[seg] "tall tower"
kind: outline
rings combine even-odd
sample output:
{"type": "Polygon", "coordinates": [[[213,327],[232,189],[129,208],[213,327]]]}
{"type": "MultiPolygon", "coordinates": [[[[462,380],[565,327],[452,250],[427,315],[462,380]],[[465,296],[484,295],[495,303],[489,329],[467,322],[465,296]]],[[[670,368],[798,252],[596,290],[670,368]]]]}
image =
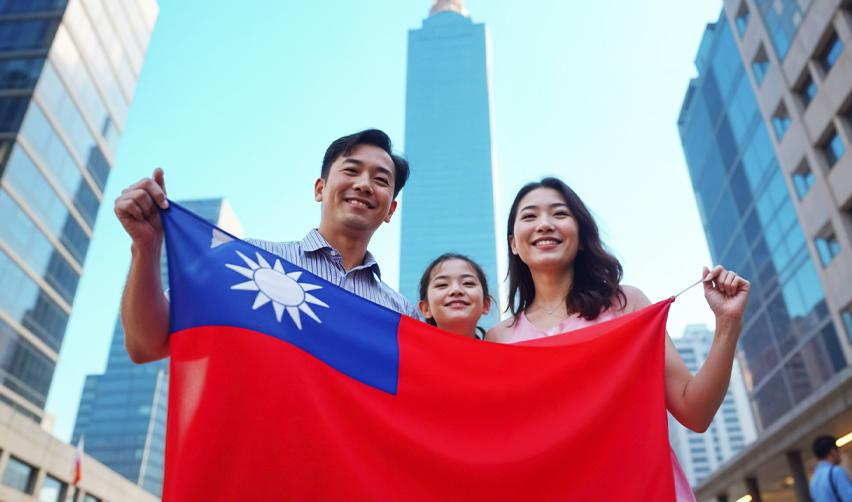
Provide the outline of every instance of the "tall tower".
{"type": "MultiPolygon", "coordinates": [[[[98,375],[87,375],[71,442],[76,445],[81,436],[85,436],[85,447],[87,453],[134,483],[157,496],[161,495],[164,472],[165,431],[168,395],[168,359],[141,365],[133,364],[125,349],[123,328],[119,317],[116,322],[105,373],[98,375]]],[[[242,231],[240,224],[227,201],[221,198],[213,198],[178,202],[212,224],[240,237],[242,231]]],[[[161,278],[164,285],[168,284],[167,264],[164,251],[161,266],[161,278]]]]}
{"type": "Polygon", "coordinates": [[[814,462],[809,445],[817,434],[831,433],[839,437],[851,432],[852,411],[845,397],[852,389],[852,234],[852,86],[852,2],[847,0],[797,1],[725,0],[720,19],[707,27],[696,58],[698,76],[689,83],[678,125],[693,186],[713,259],[751,279],[752,289],[737,351],[759,434],[756,441],[696,487],[699,500],[726,494],[733,500],[746,493],[759,500],[762,491],[782,499],[807,500],[807,472],[814,462]]]}
{"type": "MultiPolygon", "coordinates": [[[[497,249],[494,192],[495,185],[490,96],[488,37],[485,25],[471,21],[461,0],[437,0],[420,29],[409,31],[406,114],[405,150],[412,167],[412,177],[403,194],[400,268],[400,291],[416,305],[420,276],[430,262],[439,255],[450,251],[468,255],[483,267],[494,297],[498,298],[497,249]]],[[[499,319],[499,305],[494,304],[489,320],[499,319]]]]}
{"type": "Polygon", "coordinates": [[[0,400],[39,423],[57,360],[106,181],[114,160],[158,11],[156,0],[42,0],[0,2],[0,216],[0,400]]]}

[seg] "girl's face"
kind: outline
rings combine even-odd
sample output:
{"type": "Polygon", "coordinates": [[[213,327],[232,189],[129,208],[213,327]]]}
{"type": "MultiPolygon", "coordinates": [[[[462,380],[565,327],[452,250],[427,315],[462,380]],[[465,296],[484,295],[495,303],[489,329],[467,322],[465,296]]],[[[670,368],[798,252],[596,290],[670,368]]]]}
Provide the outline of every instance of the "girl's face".
{"type": "Polygon", "coordinates": [[[550,188],[542,187],[533,190],[523,197],[518,205],[518,211],[514,222],[513,235],[509,237],[512,253],[519,256],[521,260],[531,268],[571,267],[577,254],[579,243],[579,230],[578,225],[563,197],[559,192],[550,188]]]}
{"type": "Polygon", "coordinates": [[[467,261],[459,259],[449,259],[440,263],[432,270],[427,290],[427,299],[419,301],[419,307],[424,317],[434,319],[438,327],[469,336],[474,336],[476,324],[482,315],[488,312],[490,305],[490,298],[485,297],[482,285],[473,267],[467,261]]]}

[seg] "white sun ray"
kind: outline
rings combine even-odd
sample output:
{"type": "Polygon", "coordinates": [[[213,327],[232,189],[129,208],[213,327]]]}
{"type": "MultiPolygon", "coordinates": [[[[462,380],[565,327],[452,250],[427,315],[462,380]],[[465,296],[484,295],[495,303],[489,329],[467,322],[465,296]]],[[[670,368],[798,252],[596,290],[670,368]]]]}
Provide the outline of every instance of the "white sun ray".
{"type": "Polygon", "coordinates": [[[310,294],[306,294],[305,297],[305,302],[317,305],[328,308],[328,305],[314,296],[310,294]]]}
{"type": "Polygon", "coordinates": [[[256,256],[258,260],[257,264],[259,264],[261,268],[272,268],[271,266],[263,257],[259,252],[256,252],[256,256]]]}
{"type": "Polygon", "coordinates": [[[249,279],[253,279],[255,273],[251,269],[237,265],[230,264],[226,264],[226,267],[234,271],[239,273],[245,277],[249,279]]]}
{"type": "Polygon", "coordinates": [[[256,262],[239,251],[235,251],[247,267],[234,264],[226,264],[227,268],[250,280],[230,286],[234,290],[258,291],[251,309],[256,310],[271,302],[277,322],[282,322],[285,310],[297,329],[301,331],[303,327],[301,313],[318,323],[322,322],[311,305],[325,308],[329,308],[328,304],[308,292],[323,289],[320,285],[298,282],[302,275],[302,271],[286,272],[280,260],[276,259],[273,266],[258,252],[256,252],[256,262]]]}
{"type": "Polygon", "coordinates": [[[231,286],[231,289],[235,290],[239,290],[258,291],[260,290],[258,286],[254,280],[236,284],[231,286]]]}
{"type": "Polygon", "coordinates": [[[260,307],[271,301],[271,299],[267,296],[261,292],[256,296],[254,303],[252,307],[253,310],[257,310],[260,307]]]}
{"type": "Polygon", "coordinates": [[[232,237],[223,232],[217,228],[212,229],[212,235],[210,247],[215,248],[221,245],[234,240],[232,237]]]}
{"type": "Polygon", "coordinates": [[[301,319],[299,315],[299,310],[297,307],[289,306],[286,309],[290,317],[296,325],[300,331],[302,327],[301,323],[301,319]]]}
{"type": "Polygon", "coordinates": [[[280,322],[282,318],[283,313],[286,307],[279,303],[275,302],[273,303],[273,307],[276,317],[276,319],[280,322]]]}
{"type": "Polygon", "coordinates": [[[253,261],[249,258],[239,251],[235,251],[241,258],[251,269],[251,270],[255,270],[259,268],[258,264],[253,261]]]}
{"type": "Polygon", "coordinates": [[[321,321],[313,311],[310,307],[310,306],[305,303],[302,303],[298,308],[304,313],[316,321],[316,322],[321,323],[321,321]]]}

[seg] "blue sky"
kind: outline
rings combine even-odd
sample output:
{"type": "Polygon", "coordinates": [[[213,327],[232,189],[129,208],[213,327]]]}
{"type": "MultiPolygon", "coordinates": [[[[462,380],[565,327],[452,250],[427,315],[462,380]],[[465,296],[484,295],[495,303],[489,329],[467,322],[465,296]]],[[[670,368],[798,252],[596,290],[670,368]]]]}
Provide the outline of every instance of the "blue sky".
{"type": "MultiPolygon", "coordinates": [[[[113,171],[110,176],[47,404],[47,411],[56,417],[55,435],[69,440],[85,375],[103,372],[129,258],[129,241],[112,213],[112,203],[122,189],[162,165],[170,197],[177,199],[226,196],[249,236],[273,240],[298,240],[320,217],[311,193],[325,148],[335,138],[370,126],[385,129],[403,152],[407,30],[419,27],[431,4],[431,0],[329,0],[322,2],[256,0],[238,4],[192,0],[161,0],[160,13],[113,171]]],[[[473,21],[486,23],[490,32],[492,98],[501,226],[515,191],[526,182],[547,175],[559,175],[574,188],[596,215],[606,241],[625,267],[625,282],[640,287],[654,301],[667,297],[700,278],[701,266],[711,263],[677,134],[676,120],[689,79],[696,74],[693,61],[706,23],[717,20],[722,4],[717,0],[633,2],[602,0],[593,2],[466,0],[473,21]]],[[[383,278],[393,287],[398,283],[399,217],[378,231],[370,247],[382,266],[383,278]]],[[[698,287],[674,303],[668,329],[676,337],[689,322],[713,323],[698,287]]]]}

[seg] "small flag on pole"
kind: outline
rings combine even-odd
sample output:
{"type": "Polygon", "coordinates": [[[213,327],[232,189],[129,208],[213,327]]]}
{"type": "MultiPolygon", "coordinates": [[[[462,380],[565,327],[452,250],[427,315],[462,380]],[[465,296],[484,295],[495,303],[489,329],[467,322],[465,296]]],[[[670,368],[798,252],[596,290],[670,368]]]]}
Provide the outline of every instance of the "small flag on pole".
{"type": "Polygon", "coordinates": [[[73,468],[73,475],[72,486],[78,486],[82,476],[82,461],[84,454],[84,438],[85,437],[81,436],[78,442],[76,451],[75,456],[73,468]]]}

